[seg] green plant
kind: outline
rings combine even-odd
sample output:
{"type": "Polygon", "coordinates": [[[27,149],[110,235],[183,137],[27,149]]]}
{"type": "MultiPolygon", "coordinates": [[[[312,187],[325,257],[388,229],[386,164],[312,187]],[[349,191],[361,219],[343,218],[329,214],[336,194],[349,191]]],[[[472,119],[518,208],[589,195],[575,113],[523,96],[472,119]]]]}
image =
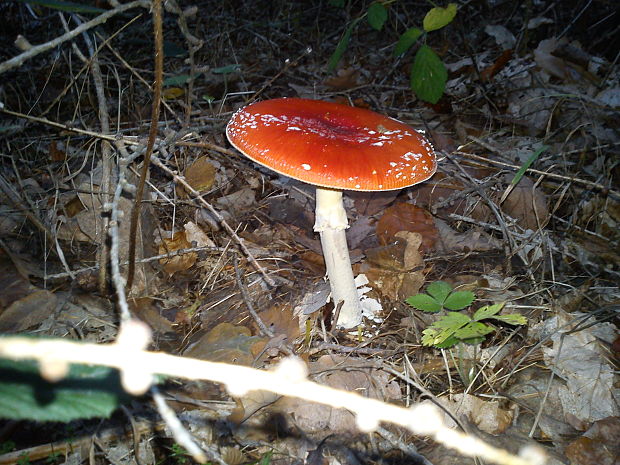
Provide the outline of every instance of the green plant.
{"type": "Polygon", "coordinates": [[[0,455],[1,455],[5,454],[14,450],[16,446],[15,442],[11,441],[12,440],[8,440],[1,443],[0,444],[0,455]]]}
{"type": "Polygon", "coordinates": [[[57,452],[51,452],[46,459],[46,463],[51,464],[59,463],[61,461],[62,457],[62,453],[55,451],[57,452]]]}
{"type": "MultiPolygon", "coordinates": [[[[430,46],[424,43],[416,51],[410,73],[410,87],[420,99],[434,104],[440,99],[444,92],[447,79],[447,71],[443,62],[430,46]]],[[[456,3],[450,3],[446,8],[434,7],[429,10],[423,19],[422,28],[413,27],[402,33],[393,51],[393,57],[401,57],[421,38],[425,43],[428,33],[442,28],[451,23],[456,15],[457,7],[456,3]]],[[[385,6],[393,2],[389,1],[378,1],[371,3],[365,13],[355,19],[348,25],[328,63],[328,72],[333,72],[341,59],[349,43],[353,30],[365,18],[371,27],[378,31],[382,30],[388,18],[388,10],[385,6]]],[[[339,7],[344,7],[344,0],[332,0],[329,4],[339,7]]]]}
{"type": "Polygon", "coordinates": [[[29,455],[26,453],[24,453],[20,455],[19,458],[16,463],[18,464],[16,465],[28,465],[31,463],[30,460],[29,455]]]}
{"type": "Polygon", "coordinates": [[[472,316],[459,312],[467,308],[475,299],[475,295],[469,291],[455,291],[449,283],[438,281],[430,284],[427,288],[427,294],[421,293],[408,298],[406,302],[416,309],[431,313],[436,313],[446,309],[451,310],[423,331],[422,344],[426,346],[433,346],[439,348],[450,348],[460,343],[473,344],[479,344],[485,340],[486,335],[494,331],[494,327],[482,321],[485,320],[493,320],[512,325],[523,325],[528,322],[524,316],[517,314],[498,314],[506,304],[502,303],[484,306],[476,310],[472,316]]]}
{"type": "Polygon", "coordinates": [[[189,455],[187,451],[180,445],[175,442],[170,448],[170,456],[177,464],[181,465],[185,464],[189,462],[189,455]]]}

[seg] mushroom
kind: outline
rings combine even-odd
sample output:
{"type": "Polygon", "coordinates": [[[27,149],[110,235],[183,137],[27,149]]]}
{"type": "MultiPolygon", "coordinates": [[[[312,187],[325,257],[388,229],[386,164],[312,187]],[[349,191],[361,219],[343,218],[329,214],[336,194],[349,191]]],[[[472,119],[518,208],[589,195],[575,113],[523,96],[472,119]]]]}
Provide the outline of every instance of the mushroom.
{"type": "Polygon", "coordinates": [[[255,162],[281,174],[316,186],[316,212],[314,229],[320,235],[333,302],[336,306],[343,302],[336,325],[349,329],[358,326],[362,320],[360,300],[354,280],[345,234],[348,223],[342,200],[342,190],[373,191],[385,191],[405,188],[430,178],[436,170],[436,161],[433,147],[422,135],[404,123],[368,110],[323,101],[293,98],[280,98],[251,104],[238,110],[232,117],[226,128],[227,138],[235,148],[255,162]]]}

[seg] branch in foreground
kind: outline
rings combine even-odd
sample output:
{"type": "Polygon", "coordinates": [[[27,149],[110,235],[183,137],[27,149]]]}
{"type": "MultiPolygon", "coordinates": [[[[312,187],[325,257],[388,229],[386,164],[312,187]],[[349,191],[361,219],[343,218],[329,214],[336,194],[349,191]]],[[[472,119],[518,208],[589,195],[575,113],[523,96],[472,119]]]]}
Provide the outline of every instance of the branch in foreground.
{"type": "Polygon", "coordinates": [[[204,379],[224,384],[232,395],[241,397],[254,390],[263,390],[324,404],[336,408],[345,408],[356,415],[358,427],[363,431],[368,432],[375,430],[381,421],[395,424],[405,427],[419,435],[432,436],[435,440],[468,456],[479,456],[491,462],[504,465],[544,465],[544,456],[540,450],[532,448],[523,449],[518,457],[498,448],[489,445],[479,439],[445,427],[439,409],[431,405],[418,405],[408,409],[308,381],[306,367],[300,360],[293,358],[284,359],[274,371],[263,371],[246,367],[187,358],[143,350],[148,329],[144,323],[133,320],[122,325],[117,342],[107,345],[90,344],[63,340],[40,340],[23,337],[0,337],[0,357],[16,360],[33,359],[39,361],[42,374],[49,379],[60,379],[68,370],[68,363],[103,365],[119,369],[125,390],[133,394],[142,394],[149,388],[155,373],[188,379],[204,379]]]}

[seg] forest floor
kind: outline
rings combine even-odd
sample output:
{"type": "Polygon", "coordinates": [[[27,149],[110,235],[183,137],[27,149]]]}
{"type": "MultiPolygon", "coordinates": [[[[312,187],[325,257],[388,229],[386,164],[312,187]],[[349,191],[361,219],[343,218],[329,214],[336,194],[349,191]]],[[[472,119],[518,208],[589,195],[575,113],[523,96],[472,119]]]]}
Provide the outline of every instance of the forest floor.
{"type": "MultiPolygon", "coordinates": [[[[291,354],[301,360],[312,381],[404,407],[430,402],[441,407],[446,426],[516,455],[526,450],[543,450],[548,464],[611,465],[620,461],[619,377],[620,243],[620,84],[618,14],[613,1],[460,1],[453,22],[426,34],[397,57],[393,50],[404,32],[421,25],[432,4],[420,2],[273,1],[166,3],[163,22],[163,84],[157,125],[151,123],[156,86],[154,22],[149,2],[97,2],[90,12],[56,2],[2,3],[0,11],[6,22],[0,35],[0,331],[106,345],[116,340],[128,314],[151,327],[150,350],[270,371],[291,354]],[[335,326],[320,238],[314,231],[314,188],[255,164],[228,144],[225,128],[234,112],[248,103],[282,97],[317,99],[373,110],[425,132],[437,152],[437,174],[417,186],[384,192],[344,192],[350,254],[366,313],[362,325],[349,331],[335,326]],[[417,49],[428,46],[446,66],[445,94],[433,105],[418,98],[409,83],[417,49]],[[136,236],[129,231],[136,191],[149,141],[154,143],[136,236]],[[127,277],[132,236],[136,241],[135,278],[125,297],[114,264],[127,277]],[[484,311],[489,318],[459,334],[448,318],[478,319],[484,311]],[[449,320],[445,338],[429,342],[429,330],[449,320]],[[420,300],[436,302],[435,311],[420,311],[420,300]]],[[[101,414],[96,389],[67,395],[55,383],[36,385],[0,358],[0,463],[181,464],[195,460],[158,401],[168,404],[212,464],[481,464],[467,444],[444,443],[385,421],[372,432],[361,432],[355,416],[345,410],[261,390],[233,398],[221,383],[171,377],[143,396],[130,398],[101,414]]]]}

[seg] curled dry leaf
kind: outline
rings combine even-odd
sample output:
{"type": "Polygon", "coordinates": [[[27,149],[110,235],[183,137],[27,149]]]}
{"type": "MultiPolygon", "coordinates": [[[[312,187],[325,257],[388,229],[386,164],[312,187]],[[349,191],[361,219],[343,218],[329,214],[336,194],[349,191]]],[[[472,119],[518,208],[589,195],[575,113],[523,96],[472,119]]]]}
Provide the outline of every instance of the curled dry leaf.
{"type": "MultiPolygon", "coordinates": [[[[160,259],[160,263],[163,267],[164,271],[171,275],[179,271],[184,271],[192,267],[196,263],[197,255],[194,251],[186,254],[160,259]]],[[[173,237],[169,239],[164,238],[159,246],[159,255],[191,247],[191,243],[187,240],[185,231],[174,233],[173,237]]]]}
{"type": "Polygon", "coordinates": [[[358,86],[359,71],[352,67],[348,68],[339,70],[336,76],[331,77],[325,80],[325,85],[333,89],[338,90],[346,90],[358,86]]]}
{"type": "Polygon", "coordinates": [[[424,276],[422,272],[423,260],[420,251],[422,236],[418,233],[406,231],[396,232],[395,243],[367,251],[368,261],[360,270],[366,274],[374,289],[392,300],[400,300],[418,293],[424,282],[424,276]]]}
{"type": "Polygon", "coordinates": [[[486,401],[472,395],[466,394],[454,394],[452,402],[446,398],[439,398],[439,401],[457,415],[464,415],[481,430],[494,435],[503,433],[511,424],[513,416],[513,411],[502,409],[498,401],[486,401]]]}
{"type": "Polygon", "coordinates": [[[397,233],[401,231],[406,231],[419,233],[422,237],[422,251],[426,252],[432,250],[437,239],[437,231],[432,216],[425,210],[409,203],[399,202],[386,209],[384,213],[378,221],[376,230],[379,241],[383,246],[394,242],[397,233]]]}

